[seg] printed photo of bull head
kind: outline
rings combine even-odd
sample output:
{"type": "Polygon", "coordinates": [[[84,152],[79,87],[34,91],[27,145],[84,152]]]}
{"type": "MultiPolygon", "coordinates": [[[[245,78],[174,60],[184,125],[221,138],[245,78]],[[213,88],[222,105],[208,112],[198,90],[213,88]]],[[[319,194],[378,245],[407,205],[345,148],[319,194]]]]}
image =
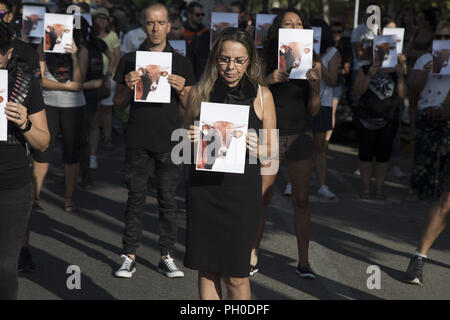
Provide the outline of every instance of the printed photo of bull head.
{"type": "Polygon", "coordinates": [[[279,29],[279,46],[278,65],[279,69],[286,71],[290,74],[290,79],[306,79],[306,74],[308,70],[312,68],[313,46],[313,30],[289,29],[279,29]]]}
{"type": "Polygon", "coordinates": [[[246,141],[245,136],[247,132],[249,106],[211,103],[202,103],[199,126],[201,131],[200,139],[198,145],[196,160],[196,169],[221,172],[240,173],[244,173],[246,150],[246,141]],[[215,119],[224,119],[222,120],[213,120],[215,119]]]}
{"type": "Polygon", "coordinates": [[[35,37],[44,38],[44,23],[45,7],[37,6],[31,6],[23,5],[22,28],[22,34],[31,37],[35,37]]]}
{"type": "Polygon", "coordinates": [[[262,48],[263,46],[264,40],[271,26],[276,15],[270,14],[257,14],[256,17],[255,39],[255,44],[257,48],[262,48]]]}
{"type": "Polygon", "coordinates": [[[136,71],[140,74],[140,79],[135,87],[135,102],[155,102],[170,103],[170,97],[171,89],[169,84],[167,78],[171,71],[172,53],[156,52],[144,52],[138,51],[136,54],[136,71]]]}
{"type": "Polygon", "coordinates": [[[55,14],[45,14],[44,22],[45,24],[44,52],[62,53],[66,53],[65,48],[72,46],[73,28],[73,15],[55,14]]]}
{"type": "Polygon", "coordinates": [[[397,37],[394,35],[384,35],[380,36],[376,36],[374,39],[373,52],[373,61],[374,65],[379,66],[382,68],[391,68],[396,66],[398,62],[397,57],[397,37]]]}
{"type": "Polygon", "coordinates": [[[403,28],[383,28],[383,35],[395,35],[396,37],[397,50],[397,54],[402,54],[403,50],[403,46],[405,29],[403,28]]]}
{"type": "Polygon", "coordinates": [[[450,75],[450,62],[449,64],[450,56],[450,40],[434,40],[433,43],[433,54],[432,73],[437,74],[446,75],[450,75]]]}
{"type": "Polygon", "coordinates": [[[210,41],[210,48],[211,48],[222,31],[230,27],[238,27],[238,13],[225,13],[211,12],[211,18],[210,41]]]}

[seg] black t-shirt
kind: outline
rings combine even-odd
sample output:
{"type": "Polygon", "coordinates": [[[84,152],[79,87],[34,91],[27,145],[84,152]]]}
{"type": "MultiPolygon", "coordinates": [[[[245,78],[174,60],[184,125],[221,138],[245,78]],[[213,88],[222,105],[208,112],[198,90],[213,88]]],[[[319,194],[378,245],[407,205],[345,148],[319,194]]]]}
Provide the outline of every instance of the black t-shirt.
{"type": "Polygon", "coordinates": [[[13,53],[16,57],[19,62],[23,62],[27,64],[32,75],[39,80],[41,80],[41,74],[39,61],[39,57],[35,48],[26,43],[19,39],[15,38],[12,41],[11,45],[13,49],[13,53]]]}
{"type": "Polygon", "coordinates": [[[187,56],[190,60],[193,66],[196,79],[199,80],[203,72],[206,67],[210,50],[210,29],[200,35],[194,37],[192,41],[187,48],[187,56]]]}
{"type": "MultiPolygon", "coordinates": [[[[89,63],[85,81],[87,82],[89,81],[101,79],[103,78],[103,63],[102,52],[94,47],[87,43],[83,43],[83,45],[88,51],[89,63]]],[[[91,89],[87,90],[84,90],[85,97],[87,105],[90,101],[94,103],[98,100],[98,89],[91,89]]]]}
{"type": "Polygon", "coordinates": [[[285,83],[277,83],[270,86],[269,88],[274,98],[277,121],[277,126],[281,136],[303,133],[312,129],[312,117],[307,107],[309,99],[309,92],[310,88],[308,80],[291,79],[285,83]]]}
{"type": "MultiPolygon", "coordinates": [[[[179,96],[173,88],[171,90],[171,103],[156,103],[134,102],[134,94],[132,95],[130,113],[130,117],[128,126],[126,143],[127,147],[142,147],[153,152],[169,152],[176,143],[171,141],[171,135],[174,130],[179,128],[178,113],[179,96]]],[[[178,75],[186,79],[185,86],[192,86],[196,83],[190,60],[175,52],[168,42],[163,52],[172,52],[172,74],[178,75]]],[[[114,79],[117,84],[126,85],[125,81],[125,77],[130,71],[135,71],[136,57],[136,53],[132,52],[125,55],[121,58],[116,71],[114,79]]],[[[147,41],[144,41],[137,51],[148,51],[147,41]]]]}
{"type": "MultiPolygon", "coordinates": [[[[0,142],[0,190],[9,190],[16,189],[31,183],[31,170],[28,164],[26,149],[25,145],[20,143],[11,144],[3,142],[0,142]]],[[[31,76],[26,97],[22,104],[26,107],[29,115],[34,114],[43,110],[45,105],[43,100],[40,82],[33,76],[31,76]]],[[[12,60],[8,65],[8,94],[10,97],[14,89],[21,81],[18,76],[16,78],[17,71],[16,67],[17,61],[12,60]]],[[[16,130],[15,125],[8,120],[8,134],[16,130]]],[[[32,75],[32,71],[28,70],[28,74],[32,75]]]]}

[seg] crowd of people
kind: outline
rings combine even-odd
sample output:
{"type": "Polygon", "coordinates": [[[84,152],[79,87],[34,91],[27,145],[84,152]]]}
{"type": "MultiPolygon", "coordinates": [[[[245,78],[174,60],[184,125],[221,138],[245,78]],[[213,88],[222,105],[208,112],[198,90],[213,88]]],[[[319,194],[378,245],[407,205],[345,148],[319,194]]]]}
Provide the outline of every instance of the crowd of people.
{"type": "MultiPolygon", "coordinates": [[[[112,140],[114,118],[121,122],[125,140],[125,166],[124,179],[129,192],[125,213],[121,264],[113,275],[130,279],[137,269],[135,260],[143,229],[144,206],[149,189],[156,188],[159,213],[159,246],[161,257],[157,270],[168,278],[184,277],[184,272],[174,263],[173,252],[177,237],[177,187],[182,180],[186,180],[186,209],[187,213],[185,267],[198,271],[198,290],[201,299],[251,299],[249,277],[259,271],[258,252],[264,230],[267,208],[271,201],[278,170],[264,171],[267,167],[288,166],[289,180],[285,193],[291,197],[294,214],[294,226],[298,249],[298,265],[295,271],[302,279],[317,279],[309,262],[310,218],[309,202],[310,180],[314,168],[319,183],[318,196],[337,202],[338,198],[327,184],[327,150],[336,122],[336,112],[343,98],[351,105],[355,130],[358,134],[361,184],[360,199],[385,200],[384,183],[389,170],[393,167],[399,175],[399,125],[405,125],[401,115],[409,109],[409,128],[415,145],[408,200],[431,199],[437,202],[431,209],[419,244],[405,273],[405,282],[423,285],[423,267],[432,243],[444,229],[450,215],[450,76],[431,74],[433,40],[450,40],[450,19],[438,10],[431,8],[418,12],[404,7],[396,19],[384,15],[378,30],[368,29],[364,13],[357,28],[350,30],[338,18],[330,24],[296,9],[278,9],[271,12],[276,15],[260,50],[254,44],[255,18],[241,2],[214,4],[210,12],[234,12],[239,14],[239,27],[224,29],[210,48],[210,26],[205,21],[205,11],[200,3],[192,2],[184,6],[155,3],[138,11],[110,0],[98,0],[93,9],[86,3],[79,4],[82,13],[92,13],[92,25],[82,17],[80,29],[74,29],[72,45],[65,48],[66,54],[44,52],[43,45],[21,34],[21,1],[0,0],[0,69],[8,71],[8,101],[4,110],[8,121],[8,140],[0,143],[0,299],[16,299],[18,291],[17,272],[33,272],[35,267],[28,245],[30,232],[29,219],[32,208],[42,210],[40,197],[55,146],[61,137],[65,184],[63,209],[67,212],[77,211],[75,198],[78,180],[83,187],[95,186],[93,170],[103,168],[97,157],[99,146],[111,151],[117,148],[112,140]],[[246,135],[247,151],[244,174],[197,171],[194,162],[179,166],[172,161],[171,153],[177,142],[171,140],[171,134],[182,126],[187,132],[190,148],[195,148],[204,131],[198,125],[201,102],[209,102],[250,106],[248,129],[255,129],[246,135]],[[278,65],[278,29],[311,29],[313,25],[322,28],[321,52],[314,52],[313,63],[304,80],[292,79],[278,65]],[[170,103],[134,102],[134,90],[142,75],[136,69],[136,51],[165,52],[172,54],[172,68],[167,80],[171,87],[170,103]],[[387,28],[405,28],[405,45],[394,68],[384,68],[375,64],[372,54],[373,38],[387,28]],[[186,40],[186,57],[170,45],[169,40],[186,40]],[[376,180],[374,196],[370,191],[373,166],[376,180]],[[278,131],[277,140],[270,133],[263,139],[264,132],[278,131]],[[222,295],[221,280],[226,284],[226,295],[222,295]],[[134,21],[139,25],[131,30],[134,21]]],[[[46,11],[65,14],[72,2],[64,0],[46,11]]]]}

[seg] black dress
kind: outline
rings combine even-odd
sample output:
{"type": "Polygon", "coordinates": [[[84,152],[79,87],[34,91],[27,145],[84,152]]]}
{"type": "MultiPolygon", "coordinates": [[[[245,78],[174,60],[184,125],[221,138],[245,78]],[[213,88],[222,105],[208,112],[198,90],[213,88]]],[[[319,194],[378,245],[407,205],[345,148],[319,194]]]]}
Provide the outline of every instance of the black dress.
{"type": "MultiPolygon", "coordinates": [[[[199,171],[195,171],[195,164],[190,166],[186,197],[187,213],[187,229],[186,250],[184,265],[188,268],[202,271],[215,272],[225,276],[234,277],[248,277],[250,269],[250,258],[252,247],[256,236],[262,209],[262,180],[260,172],[260,164],[249,164],[249,155],[247,150],[244,174],[199,171]]],[[[258,87],[251,83],[245,76],[237,86],[231,89],[219,78],[216,82],[209,102],[246,105],[250,105],[248,128],[253,128],[257,131],[262,128],[262,122],[257,116],[254,109],[253,102],[257,94],[258,87]]]]}

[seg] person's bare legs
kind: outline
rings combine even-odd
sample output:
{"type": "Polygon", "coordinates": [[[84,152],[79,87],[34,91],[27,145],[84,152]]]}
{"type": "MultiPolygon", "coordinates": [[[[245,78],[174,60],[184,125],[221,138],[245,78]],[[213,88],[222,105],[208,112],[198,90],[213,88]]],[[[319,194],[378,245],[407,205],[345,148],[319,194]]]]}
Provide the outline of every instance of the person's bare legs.
{"type": "Polygon", "coordinates": [[[231,277],[224,277],[224,282],[226,286],[227,290],[227,300],[249,300],[251,299],[251,295],[249,279],[248,277],[243,278],[231,277]]]}
{"type": "Polygon", "coordinates": [[[42,162],[33,161],[33,177],[34,197],[34,201],[36,202],[40,200],[40,195],[44,180],[48,171],[49,165],[49,163],[40,163],[42,162]]]}
{"type": "Polygon", "coordinates": [[[219,273],[208,272],[202,271],[198,271],[198,284],[199,296],[201,300],[221,300],[222,298],[221,281],[221,277],[219,273]]]}
{"type": "Polygon", "coordinates": [[[329,142],[333,133],[333,131],[335,127],[335,118],[337,108],[339,104],[340,99],[338,98],[333,98],[332,116],[332,129],[327,131],[326,136],[326,141],[329,142]]]}
{"type": "Polygon", "coordinates": [[[429,250],[436,239],[445,228],[447,224],[450,217],[450,192],[444,192],[439,201],[430,209],[426,223],[421,238],[419,246],[417,252],[421,254],[426,256],[429,250]]]}
{"type": "Polygon", "coordinates": [[[317,175],[319,182],[319,188],[326,184],[326,173],[327,165],[326,160],[325,143],[326,133],[325,132],[321,133],[314,133],[314,155],[315,167],[317,175]]]}
{"type": "Polygon", "coordinates": [[[376,192],[379,196],[383,194],[383,190],[384,182],[388,172],[390,166],[390,162],[380,163],[381,162],[376,162],[375,170],[376,172],[376,192]]]}
{"type": "Polygon", "coordinates": [[[76,164],[66,164],[64,165],[65,177],[65,198],[68,199],[73,199],[74,194],[78,177],[80,165],[79,163],[74,163],[76,164]]]}
{"type": "Polygon", "coordinates": [[[267,208],[270,203],[273,193],[273,188],[275,181],[277,175],[262,175],[262,189],[263,205],[263,209],[258,228],[257,235],[255,241],[253,245],[251,256],[251,262],[250,260],[251,265],[256,266],[258,259],[258,250],[260,247],[260,242],[261,242],[264,230],[266,217],[266,212],[267,208]]]}
{"type": "Polygon", "coordinates": [[[360,161],[360,169],[362,184],[363,188],[361,193],[365,193],[369,194],[370,192],[370,187],[372,172],[372,162],[370,162],[360,161]]]}
{"type": "Polygon", "coordinates": [[[310,226],[309,195],[309,184],[312,168],[312,159],[308,159],[306,160],[294,161],[290,160],[288,163],[291,183],[292,187],[291,200],[294,207],[294,221],[298,247],[299,267],[309,267],[309,261],[308,256],[310,233],[310,226]]]}

